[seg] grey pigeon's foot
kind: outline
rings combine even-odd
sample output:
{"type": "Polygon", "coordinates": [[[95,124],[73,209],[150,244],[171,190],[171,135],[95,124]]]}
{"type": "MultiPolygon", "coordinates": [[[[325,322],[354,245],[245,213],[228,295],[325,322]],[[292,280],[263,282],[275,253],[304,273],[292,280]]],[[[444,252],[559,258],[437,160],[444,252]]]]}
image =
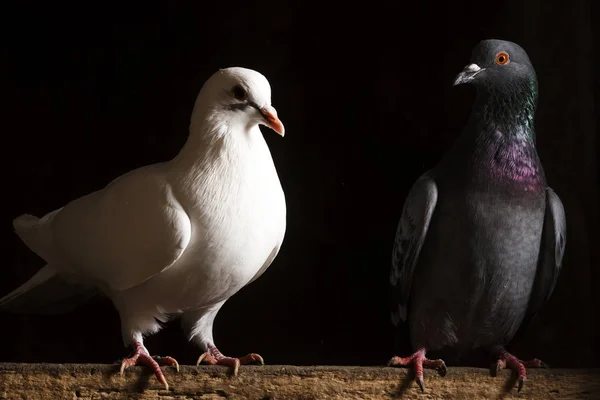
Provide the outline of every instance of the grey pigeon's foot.
{"type": "Polygon", "coordinates": [[[132,357],[124,359],[121,364],[120,373],[121,377],[123,374],[125,369],[137,365],[145,365],[151,368],[160,382],[165,386],[165,390],[169,390],[169,386],[160,368],[160,365],[174,366],[179,373],[179,364],[174,358],[168,357],[150,356],[146,348],[140,343],[135,343],[135,351],[132,357]]]}
{"type": "Polygon", "coordinates": [[[521,360],[509,353],[504,348],[500,348],[497,352],[498,361],[492,365],[491,370],[492,376],[496,376],[500,370],[509,368],[517,373],[518,391],[520,392],[526,379],[526,368],[548,368],[548,365],[538,359],[526,361],[521,360]]]}
{"type": "Polygon", "coordinates": [[[197,366],[203,362],[207,364],[228,366],[232,368],[234,377],[238,374],[239,366],[248,364],[257,363],[264,365],[264,360],[259,354],[251,353],[240,358],[225,357],[215,346],[208,346],[208,351],[202,354],[199,358],[196,364],[197,366]]]}
{"type": "Polygon", "coordinates": [[[444,361],[440,359],[436,360],[430,360],[425,357],[426,349],[421,348],[410,356],[404,358],[395,356],[391,358],[387,365],[394,367],[406,367],[412,364],[415,370],[415,381],[424,393],[423,372],[423,368],[436,369],[440,376],[445,376],[447,372],[447,368],[444,361]]]}

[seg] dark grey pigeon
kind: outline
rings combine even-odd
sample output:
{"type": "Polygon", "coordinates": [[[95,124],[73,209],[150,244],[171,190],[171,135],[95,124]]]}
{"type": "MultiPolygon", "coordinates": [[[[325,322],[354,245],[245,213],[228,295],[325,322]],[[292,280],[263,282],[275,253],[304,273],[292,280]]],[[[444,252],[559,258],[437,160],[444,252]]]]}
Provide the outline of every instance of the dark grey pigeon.
{"type": "Polygon", "coordinates": [[[522,325],[526,325],[551,295],[560,271],[566,242],[566,223],[562,202],[547,183],[535,146],[534,117],[537,98],[537,81],[534,69],[525,51],[515,43],[498,40],[484,40],[474,48],[470,62],[456,78],[454,85],[469,83],[476,87],[477,95],[468,123],[454,146],[437,166],[420,177],[411,189],[404,205],[394,244],[391,274],[393,309],[392,318],[395,325],[407,322],[414,354],[406,358],[392,357],[390,366],[414,366],[416,383],[423,389],[423,368],[433,368],[445,376],[446,366],[444,360],[427,360],[426,351],[463,355],[482,350],[496,359],[493,371],[509,367],[517,372],[520,391],[526,378],[526,367],[545,367],[541,360],[522,361],[506,351],[505,347],[522,325]]]}

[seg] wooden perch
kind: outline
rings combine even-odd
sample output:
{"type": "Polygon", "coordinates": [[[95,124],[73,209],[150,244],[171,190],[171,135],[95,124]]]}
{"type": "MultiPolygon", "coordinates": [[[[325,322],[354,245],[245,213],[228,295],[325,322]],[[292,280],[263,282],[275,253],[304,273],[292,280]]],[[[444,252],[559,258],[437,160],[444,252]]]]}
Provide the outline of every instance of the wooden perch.
{"type": "Polygon", "coordinates": [[[0,363],[0,400],[95,399],[159,399],[163,400],[186,399],[254,399],[259,400],[310,399],[359,399],[363,400],[400,398],[407,399],[513,399],[600,399],[600,369],[528,369],[528,378],[521,393],[517,393],[514,379],[509,371],[504,371],[496,378],[491,377],[487,369],[450,367],[446,377],[440,377],[433,371],[425,370],[425,393],[421,392],[412,380],[410,370],[381,367],[349,367],[327,366],[304,367],[288,366],[241,366],[238,377],[232,377],[224,367],[204,366],[199,367],[182,366],[179,373],[168,367],[163,368],[170,387],[168,391],[163,388],[149,370],[137,366],[127,370],[123,377],[118,375],[118,365],[70,364],[28,364],[0,363]]]}

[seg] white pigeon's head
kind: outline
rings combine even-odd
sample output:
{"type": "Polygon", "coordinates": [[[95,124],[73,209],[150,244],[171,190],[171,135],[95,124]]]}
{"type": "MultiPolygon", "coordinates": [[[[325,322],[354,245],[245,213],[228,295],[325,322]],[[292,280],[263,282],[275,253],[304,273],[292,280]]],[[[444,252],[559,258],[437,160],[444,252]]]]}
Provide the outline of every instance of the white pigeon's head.
{"type": "Polygon", "coordinates": [[[210,111],[213,116],[225,121],[229,125],[240,125],[248,128],[260,124],[267,126],[282,136],[286,133],[284,127],[277,115],[277,111],[271,105],[271,90],[268,80],[259,72],[249,69],[238,67],[232,67],[219,70],[206,81],[199,94],[194,112],[200,107],[210,111]]]}

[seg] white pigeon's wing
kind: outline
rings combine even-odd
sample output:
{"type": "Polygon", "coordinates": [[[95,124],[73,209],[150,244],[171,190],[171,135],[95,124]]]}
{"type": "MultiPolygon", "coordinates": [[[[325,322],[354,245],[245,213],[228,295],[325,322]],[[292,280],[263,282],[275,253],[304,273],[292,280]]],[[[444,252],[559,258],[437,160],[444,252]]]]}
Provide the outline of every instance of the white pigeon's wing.
{"type": "Polygon", "coordinates": [[[392,322],[396,325],[401,321],[406,321],[407,315],[407,306],[415,267],[437,202],[438,192],[435,182],[425,175],[418,179],[411,189],[405,202],[395,238],[392,259],[392,266],[390,275],[392,310],[392,322]]]}
{"type": "Polygon", "coordinates": [[[75,200],[64,207],[52,218],[51,227],[55,257],[71,271],[98,282],[113,290],[123,290],[138,285],[171,266],[181,255],[189,243],[191,235],[191,224],[189,218],[175,198],[164,176],[162,163],[134,170],[115,180],[104,189],[75,200]]]}
{"type": "Polygon", "coordinates": [[[527,314],[522,325],[527,326],[531,320],[535,317],[539,310],[549,299],[554,289],[562,267],[562,262],[566,244],[566,221],[564,209],[562,203],[559,198],[551,188],[546,188],[546,210],[545,214],[542,240],[540,248],[540,255],[535,279],[528,307],[527,314]]]}

